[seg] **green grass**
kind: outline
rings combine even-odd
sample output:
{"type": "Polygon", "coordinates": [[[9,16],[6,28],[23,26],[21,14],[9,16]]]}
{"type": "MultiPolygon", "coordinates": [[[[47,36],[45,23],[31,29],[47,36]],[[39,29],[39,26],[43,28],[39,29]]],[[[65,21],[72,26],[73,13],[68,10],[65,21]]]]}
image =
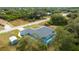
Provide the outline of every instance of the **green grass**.
{"type": "Polygon", "coordinates": [[[41,23],[29,26],[25,26],[24,28],[38,28],[42,26],[46,26],[45,25],[46,22],[43,22],[41,23]]]}
{"type": "Polygon", "coordinates": [[[26,28],[39,28],[41,26],[37,24],[38,25],[34,25],[23,27],[26,28]]]}
{"type": "Polygon", "coordinates": [[[3,26],[0,26],[0,30],[3,30],[4,29],[3,26]]]}

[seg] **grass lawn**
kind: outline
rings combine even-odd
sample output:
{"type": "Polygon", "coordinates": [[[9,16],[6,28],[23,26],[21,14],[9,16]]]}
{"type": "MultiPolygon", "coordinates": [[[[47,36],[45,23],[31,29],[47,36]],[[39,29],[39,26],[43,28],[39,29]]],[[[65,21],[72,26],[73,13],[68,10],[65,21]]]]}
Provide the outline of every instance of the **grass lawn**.
{"type": "Polygon", "coordinates": [[[7,51],[12,50],[12,51],[16,50],[15,46],[11,46],[9,43],[9,38],[10,36],[14,36],[18,37],[18,32],[20,31],[17,30],[12,31],[7,33],[4,33],[0,34],[0,50],[6,51],[9,50],[7,51]]]}
{"type": "Polygon", "coordinates": [[[17,26],[27,24],[30,22],[20,19],[15,19],[17,20],[11,21],[10,22],[13,26],[17,26]]]}
{"type": "Polygon", "coordinates": [[[0,30],[3,30],[4,29],[3,26],[0,26],[0,30]]]}
{"type": "Polygon", "coordinates": [[[23,27],[26,28],[32,28],[30,29],[35,28],[39,28],[41,26],[37,24],[38,25],[34,25],[23,27]]]}
{"type": "Polygon", "coordinates": [[[45,25],[46,22],[43,22],[41,23],[29,26],[25,26],[24,28],[38,28],[42,26],[46,26],[45,25]]]}

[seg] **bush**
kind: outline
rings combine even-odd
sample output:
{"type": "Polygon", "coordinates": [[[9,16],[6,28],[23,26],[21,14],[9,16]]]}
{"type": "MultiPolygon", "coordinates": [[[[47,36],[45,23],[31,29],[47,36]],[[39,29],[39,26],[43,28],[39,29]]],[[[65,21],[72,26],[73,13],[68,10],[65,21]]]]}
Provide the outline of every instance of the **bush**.
{"type": "Polygon", "coordinates": [[[77,13],[71,13],[66,16],[72,19],[74,19],[78,17],[77,13]]]}
{"type": "Polygon", "coordinates": [[[40,40],[32,38],[32,37],[29,36],[25,36],[21,38],[18,43],[16,47],[16,50],[21,51],[46,51],[47,49],[47,45],[43,44],[40,40]]]}
{"type": "Polygon", "coordinates": [[[54,46],[55,50],[67,51],[76,50],[74,47],[76,47],[74,43],[75,42],[74,35],[69,32],[68,31],[63,29],[59,27],[56,29],[57,35],[55,40],[56,44],[55,45],[54,43],[55,47],[54,46]]]}
{"type": "Polygon", "coordinates": [[[63,16],[59,14],[60,15],[54,14],[56,15],[53,15],[48,23],[54,25],[66,25],[67,23],[67,19],[63,16]]]}
{"type": "Polygon", "coordinates": [[[73,20],[71,20],[65,28],[67,30],[72,33],[77,37],[79,37],[79,18],[73,20]]]}

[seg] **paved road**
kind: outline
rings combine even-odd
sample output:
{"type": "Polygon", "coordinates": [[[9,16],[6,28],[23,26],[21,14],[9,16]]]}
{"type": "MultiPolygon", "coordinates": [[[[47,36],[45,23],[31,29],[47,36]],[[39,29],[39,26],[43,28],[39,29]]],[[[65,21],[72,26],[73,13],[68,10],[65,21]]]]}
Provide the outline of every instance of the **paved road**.
{"type": "Polygon", "coordinates": [[[30,26],[36,24],[37,24],[50,20],[50,18],[48,18],[34,22],[27,24],[19,26],[14,27],[9,29],[3,30],[0,31],[0,33],[4,33],[7,32],[18,29],[18,31],[21,27],[22,28],[26,26],[30,26]]]}

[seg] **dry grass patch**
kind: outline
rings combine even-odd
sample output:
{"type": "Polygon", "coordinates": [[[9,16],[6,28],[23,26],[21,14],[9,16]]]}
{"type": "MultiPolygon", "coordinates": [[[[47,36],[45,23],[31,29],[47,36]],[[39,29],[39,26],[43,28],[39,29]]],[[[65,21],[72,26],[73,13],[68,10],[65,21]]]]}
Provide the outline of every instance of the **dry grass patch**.
{"type": "Polygon", "coordinates": [[[17,19],[13,21],[10,21],[10,22],[13,26],[17,26],[22,25],[30,23],[29,22],[22,19],[17,19]]]}
{"type": "Polygon", "coordinates": [[[35,24],[37,25],[26,26],[23,28],[31,28],[29,29],[38,28],[42,25],[35,24]]]}
{"type": "Polygon", "coordinates": [[[7,49],[8,51],[11,50],[13,51],[17,49],[15,47],[10,45],[9,42],[9,38],[10,36],[14,36],[18,37],[18,32],[20,31],[17,30],[12,31],[7,33],[0,34],[0,50],[6,51],[7,49]]]}
{"type": "Polygon", "coordinates": [[[3,26],[0,25],[0,30],[3,30],[4,29],[3,26]]]}

